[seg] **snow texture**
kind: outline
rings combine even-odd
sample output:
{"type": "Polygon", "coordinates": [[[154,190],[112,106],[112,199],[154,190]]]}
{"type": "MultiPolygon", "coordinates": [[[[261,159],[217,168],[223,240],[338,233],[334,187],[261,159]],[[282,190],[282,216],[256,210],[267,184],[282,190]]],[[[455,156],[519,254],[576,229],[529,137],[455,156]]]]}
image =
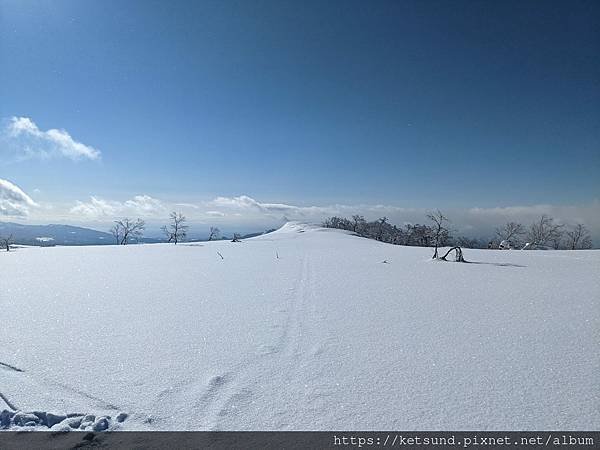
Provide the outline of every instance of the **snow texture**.
{"type": "Polygon", "coordinates": [[[233,430],[426,429],[536,430],[553,429],[587,430],[600,428],[600,276],[600,251],[521,251],[465,250],[466,263],[431,261],[432,249],[388,245],[339,231],[290,223],[278,231],[238,243],[220,241],[201,244],[33,248],[0,253],[1,278],[0,301],[0,428],[11,429],[233,430]]]}

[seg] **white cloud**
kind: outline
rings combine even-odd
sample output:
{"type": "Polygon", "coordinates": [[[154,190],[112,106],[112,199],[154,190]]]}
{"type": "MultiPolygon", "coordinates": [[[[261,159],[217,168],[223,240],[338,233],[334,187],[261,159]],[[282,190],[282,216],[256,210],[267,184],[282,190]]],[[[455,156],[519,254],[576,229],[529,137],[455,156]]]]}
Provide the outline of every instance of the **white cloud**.
{"type": "Polygon", "coordinates": [[[142,215],[151,215],[157,213],[164,212],[165,208],[161,201],[157,199],[151,197],[147,195],[136,195],[133,199],[125,201],[123,205],[125,209],[129,209],[137,212],[142,215]]]}
{"type": "Polygon", "coordinates": [[[217,207],[236,208],[243,208],[241,209],[256,208],[261,209],[261,204],[252,198],[245,195],[235,197],[218,197],[208,203],[217,207]]]}
{"type": "Polygon", "coordinates": [[[76,205],[69,211],[73,214],[82,215],[91,218],[97,218],[114,215],[116,212],[122,205],[115,202],[108,201],[92,196],[89,202],[85,202],[77,201],[76,205]]]}
{"type": "Polygon", "coordinates": [[[8,140],[13,148],[17,151],[20,158],[28,159],[31,158],[39,158],[46,159],[56,157],[65,157],[74,160],[79,160],[83,159],[96,160],[100,159],[101,152],[93,147],[84,144],[73,139],[69,133],[63,129],[50,129],[46,131],[42,131],[38,127],[30,118],[24,117],[11,117],[3,132],[3,137],[8,140]]]}
{"type": "Polygon", "coordinates": [[[92,195],[88,202],[77,201],[75,206],[70,209],[70,214],[81,215],[89,219],[99,220],[104,219],[111,219],[117,215],[128,215],[146,217],[151,217],[160,213],[163,213],[167,210],[161,201],[147,195],[137,195],[131,199],[123,202],[105,200],[92,195]]]}
{"type": "Polygon", "coordinates": [[[29,215],[29,208],[38,206],[23,190],[8,180],[0,179],[0,215],[22,217],[29,215]]]}
{"type": "Polygon", "coordinates": [[[332,207],[320,207],[314,206],[304,207],[278,203],[262,203],[246,195],[242,195],[237,197],[218,197],[207,203],[207,206],[215,206],[223,209],[238,210],[242,210],[248,212],[258,212],[269,215],[293,214],[300,217],[309,217],[315,215],[324,214],[333,211],[332,207]]]}

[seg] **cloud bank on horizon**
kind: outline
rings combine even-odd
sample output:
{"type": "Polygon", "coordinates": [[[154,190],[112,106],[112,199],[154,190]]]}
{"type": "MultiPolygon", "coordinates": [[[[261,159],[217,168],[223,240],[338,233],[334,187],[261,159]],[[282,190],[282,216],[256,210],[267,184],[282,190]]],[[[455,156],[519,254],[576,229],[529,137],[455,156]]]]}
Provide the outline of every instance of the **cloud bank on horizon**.
{"type": "MultiPolygon", "coordinates": [[[[408,223],[426,223],[425,215],[431,210],[424,208],[405,208],[393,205],[375,204],[346,205],[342,204],[305,206],[280,203],[261,202],[247,195],[231,197],[220,196],[210,200],[188,203],[169,202],[146,194],[141,194],[125,200],[111,200],[93,195],[87,201],[77,200],[71,204],[42,206],[11,181],[0,179],[0,211],[3,216],[22,220],[27,219],[40,223],[52,221],[91,226],[99,228],[105,227],[115,219],[128,216],[144,218],[149,224],[159,224],[165,221],[170,211],[180,211],[187,216],[191,224],[212,224],[225,228],[244,228],[250,231],[276,227],[289,220],[296,220],[319,224],[325,217],[360,214],[371,220],[385,216],[394,224],[401,226],[408,223]]],[[[552,216],[560,223],[567,225],[582,223],[589,228],[595,240],[600,239],[600,201],[596,200],[588,204],[578,205],[540,205],[485,208],[463,208],[443,209],[452,221],[452,226],[458,233],[475,237],[492,236],[494,228],[508,221],[515,221],[528,225],[545,213],[552,216]]]]}

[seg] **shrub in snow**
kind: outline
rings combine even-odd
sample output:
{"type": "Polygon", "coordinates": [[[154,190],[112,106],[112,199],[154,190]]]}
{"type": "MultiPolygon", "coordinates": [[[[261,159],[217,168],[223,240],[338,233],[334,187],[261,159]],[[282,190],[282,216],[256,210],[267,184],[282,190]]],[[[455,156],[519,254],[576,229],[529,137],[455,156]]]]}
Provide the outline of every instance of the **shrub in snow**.
{"type": "Polygon", "coordinates": [[[506,240],[502,240],[499,245],[499,249],[504,250],[512,249],[511,248],[510,242],[506,240]]]}
{"type": "Polygon", "coordinates": [[[461,248],[457,246],[450,248],[445,254],[445,255],[439,258],[436,258],[437,252],[437,247],[436,249],[436,253],[434,254],[434,258],[437,259],[447,261],[447,257],[449,256],[451,252],[455,251],[455,261],[458,262],[466,262],[463,256],[463,253],[461,248]]]}

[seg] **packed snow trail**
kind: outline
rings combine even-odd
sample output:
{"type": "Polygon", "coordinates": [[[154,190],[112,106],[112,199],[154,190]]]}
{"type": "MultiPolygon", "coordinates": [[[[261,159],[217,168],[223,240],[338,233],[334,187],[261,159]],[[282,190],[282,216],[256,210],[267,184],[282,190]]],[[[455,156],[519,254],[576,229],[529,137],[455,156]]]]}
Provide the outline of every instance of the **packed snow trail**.
{"type": "Polygon", "coordinates": [[[600,314],[600,251],[507,251],[465,250],[470,264],[431,261],[431,249],[392,246],[341,232],[291,223],[276,232],[237,243],[220,241],[193,245],[28,248],[0,255],[1,268],[0,391],[19,410],[106,415],[129,414],[119,429],[194,430],[461,429],[597,429],[600,425],[599,370],[600,314]]]}

